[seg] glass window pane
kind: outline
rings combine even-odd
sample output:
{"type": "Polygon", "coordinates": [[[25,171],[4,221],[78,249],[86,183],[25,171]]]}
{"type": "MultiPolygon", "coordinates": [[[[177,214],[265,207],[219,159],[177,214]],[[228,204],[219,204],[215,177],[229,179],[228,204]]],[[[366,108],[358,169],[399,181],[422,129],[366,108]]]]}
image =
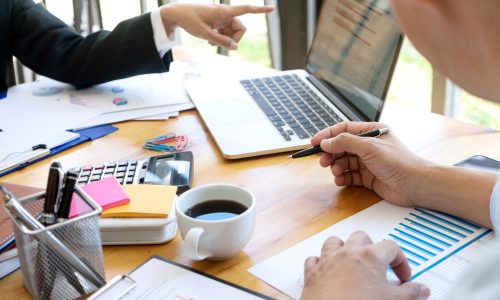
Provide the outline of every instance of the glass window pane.
{"type": "Polygon", "coordinates": [[[66,24],[73,25],[74,20],[73,19],[73,6],[72,1],[64,0],[66,1],[54,0],[46,0],[46,6],[49,11],[54,15],[66,23],[66,24]]]}
{"type": "MultiPolygon", "coordinates": [[[[231,51],[230,56],[238,57],[238,58],[260,64],[271,68],[271,62],[267,27],[266,16],[263,14],[249,14],[240,17],[241,20],[245,25],[247,29],[245,35],[240,42],[237,51],[231,51]]],[[[264,0],[232,0],[230,4],[237,5],[264,5],[264,0]]]]}
{"type": "Polygon", "coordinates": [[[100,3],[101,7],[101,11],[104,29],[108,30],[112,30],[117,24],[126,19],[134,17],[140,14],[140,0],[101,0],[100,3]]]}
{"type": "Polygon", "coordinates": [[[387,100],[388,105],[398,105],[408,108],[426,111],[430,111],[432,90],[432,68],[428,61],[415,49],[407,39],[405,39],[400,54],[399,58],[392,80],[390,88],[388,93],[387,100]]]}
{"type": "Polygon", "coordinates": [[[460,96],[460,108],[459,119],[465,121],[500,130],[500,104],[499,104],[478,98],[462,90],[460,96]]]}

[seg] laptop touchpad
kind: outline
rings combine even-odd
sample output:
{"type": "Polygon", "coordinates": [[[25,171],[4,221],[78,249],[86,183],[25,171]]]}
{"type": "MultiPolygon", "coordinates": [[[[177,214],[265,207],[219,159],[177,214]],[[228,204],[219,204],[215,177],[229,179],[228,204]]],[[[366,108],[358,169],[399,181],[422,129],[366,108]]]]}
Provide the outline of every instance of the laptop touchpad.
{"type": "Polygon", "coordinates": [[[245,123],[262,121],[262,119],[254,108],[247,101],[222,101],[220,102],[214,102],[198,105],[198,108],[201,109],[204,119],[214,126],[220,127],[221,126],[232,126],[245,123]]]}

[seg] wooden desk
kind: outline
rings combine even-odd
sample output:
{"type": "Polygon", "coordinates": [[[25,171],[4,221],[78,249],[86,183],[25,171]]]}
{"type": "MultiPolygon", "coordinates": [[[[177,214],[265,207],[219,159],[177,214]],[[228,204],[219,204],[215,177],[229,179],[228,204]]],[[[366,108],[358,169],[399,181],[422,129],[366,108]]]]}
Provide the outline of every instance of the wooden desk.
{"type": "MultiPolygon", "coordinates": [[[[182,263],[229,281],[280,299],[287,299],[285,295],[248,273],[247,269],[343,219],[381,200],[376,195],[362,188],[340,188],[335,186],[330,171],[319,166],[317,157],[309,157],[298,160],[287,159],[288,153],[232,161],[223,159],[196,111],[182,112],[179,117],[166,121],[134,121],[118,124],[119,131],[101,139],[81,145],[2,178],[5,182],[44,187],[50,162],[57,159],[66,168],[111,161],[134,159],[159,154],[142,149],[143,140],[168,132],[187,134],[192,142],[191,150],[194,154],[194,186],[215,182],[230,183],[248,187],[257,197],[257,222],[253,237],[242,253],[229,260],[221,262],[192,262],[183,255],[180,235],[167,244],[148,246],[105,246],[104,253],[106,276],[108,280],[118,274],[128,273],[152,255],[159,255],[182,263]]],[[[421,155],[433,161],[450,164],[475,154],[484,154],[500,160],[500,132],[457,121],[433,114],[408,111],[388,105],[382,116],[382,121],[390,125],[409,147],[421,155]]],[[[23,287],[21,273],[18,271],[0,281],[0,299],[30,299],[23,287]]]]}

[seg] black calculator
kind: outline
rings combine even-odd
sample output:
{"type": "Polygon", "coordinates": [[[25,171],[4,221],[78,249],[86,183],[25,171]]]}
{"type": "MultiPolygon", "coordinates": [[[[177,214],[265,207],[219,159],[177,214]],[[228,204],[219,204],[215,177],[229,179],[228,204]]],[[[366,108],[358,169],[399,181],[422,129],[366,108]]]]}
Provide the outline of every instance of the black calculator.
{"type": "Polygon", "coordinates": [[[78,180],[78,185],[83,185],[112,176],[116,177],[119,183],[123,185],[128,184],[159,184],[174,185],[178,187],[177,195],[189,189],[191,185],[193,170],[193,155],[191,151],[172,153],[136,160],[112,162],[101,164],[92,165],[76,168],[72,168],[71,170],[79,173],[78,180]]]}

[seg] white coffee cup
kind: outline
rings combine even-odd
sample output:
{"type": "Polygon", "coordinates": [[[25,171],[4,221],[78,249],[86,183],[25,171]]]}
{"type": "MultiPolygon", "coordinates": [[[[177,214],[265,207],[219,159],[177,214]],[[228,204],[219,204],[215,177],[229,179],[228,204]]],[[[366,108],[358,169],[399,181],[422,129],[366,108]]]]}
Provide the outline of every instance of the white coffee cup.
{"type": "Polygon", "coordinates": [[[228,259],[236,255],[243,249],[250,239],[254,229],[256,214],[255,201],[255,197],[249,190],[235,185],[223,184],[210,184],[191,189],[183,193],[176,202],[176,216],[179,230],[184,241],[184,250],[187,257],[193,260],[201,260],[205,259],[214,260],[223,260],[228,259]],[[241,213],[225,219],[215,220],[203,220],[191,217],[186,214],[187,210],[198,204],[209,201],[210,200],[227,200],[237,202],[246,207],[245,211],[241,213]]]}

